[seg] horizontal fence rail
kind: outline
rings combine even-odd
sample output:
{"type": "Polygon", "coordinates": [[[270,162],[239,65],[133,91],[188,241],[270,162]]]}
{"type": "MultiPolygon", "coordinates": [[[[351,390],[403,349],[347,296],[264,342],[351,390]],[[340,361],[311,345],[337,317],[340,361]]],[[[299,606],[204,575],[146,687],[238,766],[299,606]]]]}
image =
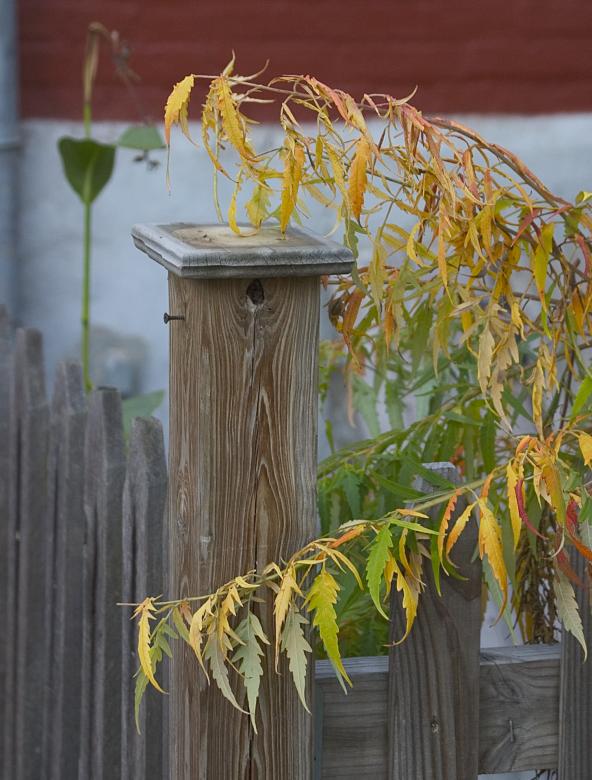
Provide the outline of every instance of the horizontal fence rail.
{"type": "MultiPolygon", "coordinates": [[[[119,392],[102,388],[84,396],[80,365],[66,362],[56,369],[51,403],[45,391],[42,335],[34,330],[21,330],[11,339],[6,310],[0,306],[0,603],[5,604],[4,630],[0,635],[0,770],[3,780],[159,780],[168,776],[166,698],[149,691],[140,710],[141,737],[134,725],[135,630],[128,611],[115,606],[165,591],[167,561],[164,517],[167,491],[167,476],[162,428],[155,418],[136,418],[125,442],[119,392]]],[[[464,579],[443,582],[443,598],[437,596],[430,571],[425,571],[426,590],[413,632],[403,645],[390,648],[390,656],[345,660],[354,687],[345,697],[327,661],[316,663],[314,780],[333,778],[379,780],[474,780],[477,774],[558,768],[560,780],[591,780],[592,669],[569,637],[560,645],[479,650],[481,570],[473,559],[474,541],[467,533],[456,547],[456,559],[464,579]]],[[[395,593],[391,606],[393,640],[402,635],[401,608],[395,593]]],[[[591,645],[592,621],[587,605],[581,603],[585,632],[591,645]]],[[[429,465],[450,479],[454,476],[449,464],[429,465]]]]}

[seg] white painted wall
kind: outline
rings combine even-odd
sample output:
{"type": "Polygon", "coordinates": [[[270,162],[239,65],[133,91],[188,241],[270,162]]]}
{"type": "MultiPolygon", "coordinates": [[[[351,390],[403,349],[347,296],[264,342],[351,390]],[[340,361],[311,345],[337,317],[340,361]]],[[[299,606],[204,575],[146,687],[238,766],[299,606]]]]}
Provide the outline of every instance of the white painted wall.
{"type": "MultiPolygon", "coordinates": [[[[164,164],[156,171],[147,171],[144,165],[132,163],[133,153],[120,149],[115,176],[95,204],[92,313],[94,323],[135,339],[136,346],[145,347],[140,383],[143,391],[166,388],[168,371],[168,332],[162,321],[162,313],[168,310],[166,273],[133,248],[129,229],[135,222],[216,221],[211,195],[211,166],[205,153],[176,137],[171,162],[172,192],[166,190],[164,164]]],[[[76,355],[79,335],[79,301],[81,281],[81,206],[63,178],[56,144],[60,135],[82,136],[80,123],[47,121],[24,122],[20,191],[21,200],[19,281],[22,305],[17,315],[20,322],[43,329],[49,377],[57,361],[76,355]]],[[[474,127],[487,138],[511,149],[556,193],[572,199],[580,189],[592,190],[592,114],[536,117],[461,117],[461,121],[474,127]]],[[[483,631],[483,646],[493,646],[506,643],[507,628],[501,623],[483,631]]],[[[96,125],[94,134],[103,141],[116,141],[124,126],[118,122],[96,125]]],[[[308,226],[319,232],[327,232],[333,224],[333,214],[317,208],[308,226]]],[[[281,143],[281,135],[266,126],[257,130],[256,147],[264,148],[281,143]]],[[[228,185],[222,184],[222,200],[228,185]]]]}

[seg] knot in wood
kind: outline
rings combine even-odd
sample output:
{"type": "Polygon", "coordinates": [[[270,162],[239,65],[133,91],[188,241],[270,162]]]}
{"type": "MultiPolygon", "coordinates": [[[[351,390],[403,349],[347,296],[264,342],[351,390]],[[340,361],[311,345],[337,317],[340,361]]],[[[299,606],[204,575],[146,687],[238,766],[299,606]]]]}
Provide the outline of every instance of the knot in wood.
{"type": "Polygon", "coordinates": [[[255,279],[248,285],[246,293],[248,297],[253,304],[257,306],[262,304],[264,300],[265,296],[263,287],[259,279],[255,279]]]}

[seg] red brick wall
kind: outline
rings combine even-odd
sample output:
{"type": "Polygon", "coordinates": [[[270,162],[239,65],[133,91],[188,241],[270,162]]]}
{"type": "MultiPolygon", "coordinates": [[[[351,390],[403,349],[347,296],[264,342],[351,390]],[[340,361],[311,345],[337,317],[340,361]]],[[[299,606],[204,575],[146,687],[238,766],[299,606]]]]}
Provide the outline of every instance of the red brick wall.
{"type": "MultiPolygon", "coordinates": [[[[417,105],[430,112],[501,112],[524,113],[592,110],[592,0],[333,0],[20,0],[22,107],[24,116],[51,117],[78,117],[80,113],[80,74],[85,28],[93,19],[119,31],[133,46],[132,65],[143,78],[140,95],[150,114],[158,116],[172,84],[188,72],[215,73],[227,62],[234,47],[241,73],[258,69],[267,57],[272,61],[268,73],[307,73],[359,95],[366,91],[405,96],[418,84],[417,105]]],[[[96,115],[102,118],[133,118],[134,110],[107,63],[102,62],[96,94],[96,115]]]]}

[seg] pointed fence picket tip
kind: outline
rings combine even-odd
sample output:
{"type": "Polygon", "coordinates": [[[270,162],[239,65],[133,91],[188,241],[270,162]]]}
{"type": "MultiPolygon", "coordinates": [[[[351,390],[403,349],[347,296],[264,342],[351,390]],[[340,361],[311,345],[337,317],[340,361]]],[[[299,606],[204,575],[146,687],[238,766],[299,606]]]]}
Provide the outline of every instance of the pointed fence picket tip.
{"type": "Polygon", "coordinates": [[[299,228],[289,228],[283,236],[278,227],[264,226],[255,232],[251,227],[241,225],[242,235],[238,235],[225,225],[175,223],[167,225],[135,225],[131,232],[136,247],[174,274],[187,278],[262,278],[296,276],[318,276],[330,274],[345,274],[351,271],[354,260],[351,251],[343,245],[299,228]]]}

